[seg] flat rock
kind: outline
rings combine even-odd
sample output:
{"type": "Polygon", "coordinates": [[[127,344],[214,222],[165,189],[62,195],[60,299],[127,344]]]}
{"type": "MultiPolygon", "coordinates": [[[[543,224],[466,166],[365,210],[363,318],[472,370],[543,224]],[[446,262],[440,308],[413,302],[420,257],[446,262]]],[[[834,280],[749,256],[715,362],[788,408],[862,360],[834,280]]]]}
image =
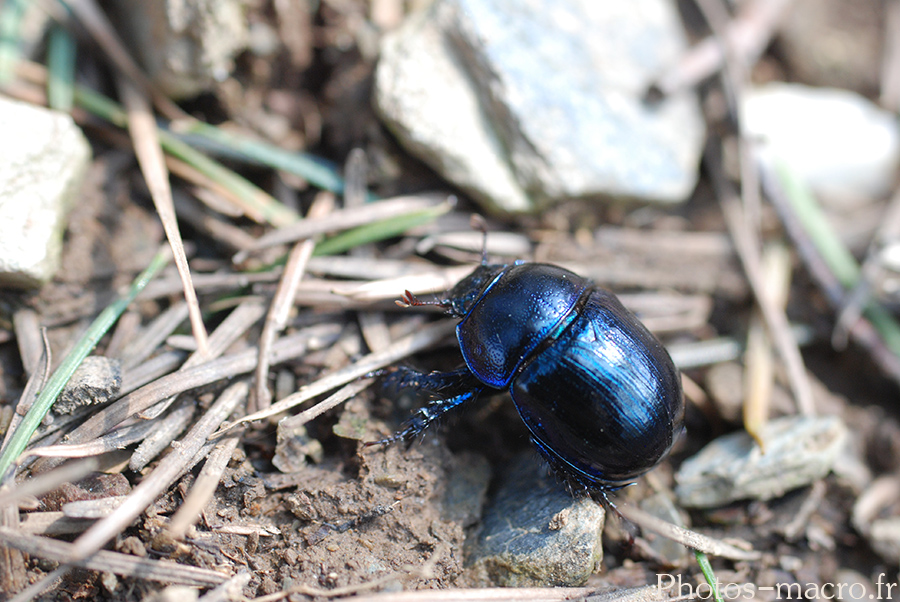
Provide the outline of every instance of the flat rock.
{"type": "Polygon", "coordinates": [[[76,198],[91,158],[91,150],[81,131],[68,115],[21,102],[0,98],[0,130],[3,134],[0,144],[0,285],[27,288],[37,287],[50,280],[58,269],[67,214],[76,198]]]}
{"type": "Polygon", "coordinates": [[[673,4],[664,0],[640,0],[624,3],[597,3],[587,0],[540,1],[488,0],[437,0],[428,11],[413,16],[397,32],[385,38],[376,75],[375,103],[386,124],[411,151],[490,208],[510,212],[532,211],[550,202],[576,197],[625,197],[658,202],[682,201],[694,188],[705,129],[697,98],[688,92],[651,107],[641,101],[651,81],[677,57],[687,44],[673,4]]]}
{"type": "Polygon", "coordinates": [[[849,91],[831,88],[816,88],[795,84],[772,83],[749,91],[744,97],[743,109],[744,123],[748,136],[758,141],[766,159],[787,167],[818,194],[831,201],[852,201],[883,197],[891,191],[900,161],[900,129],[893,114],[878,107],[860,95],[849,91]]]}
{"type": "Polygon", "coordinates": [[[750,499],[767,500],[782,496],[786,492],[809,484],[827,475],[831,470],[837,457],[844,449],[848,435],[847,426],[836,416],[790,416],[770,420],[761,432],[765,447],[765,454],[756,442],[743,430],[714,439],[697,454],[684,462],[675,476],[676,484],[675,492],[680,506],[691,508],[708,508],[721,506],[737,500],[750,499]]]}
{"type": "Polygon", "coordinates": [[[519,457],[505,472],[498,490],[486,509],[479,533],[466,543],[467,574],[472,584],[477,586],[532,587],[582,585],[599,566],[602,559],[601,537],[605,516],[602,506],[588,498],[576,499],[552,476],[532,453],[519,457]]]}

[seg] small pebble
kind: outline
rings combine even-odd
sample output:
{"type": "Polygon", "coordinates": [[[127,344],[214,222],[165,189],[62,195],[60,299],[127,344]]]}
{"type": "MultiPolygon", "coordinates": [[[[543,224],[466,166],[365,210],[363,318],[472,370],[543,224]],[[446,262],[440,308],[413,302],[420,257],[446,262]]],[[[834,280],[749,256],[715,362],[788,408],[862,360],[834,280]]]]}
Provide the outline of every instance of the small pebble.
{"type": "Polygon", "coordinates": [[[272,460],[273,465],[280,471],[284,473],[298,472],[306,466],[307,458],[316,463],[322,462],[324,451],[321,443],[308,435],[307,430],[303,425],[293,426],[290,418],[279,421],[277,429],[275,453],[272,460]]]}
{"type": "Polygon", "coordinates": [[[122,373],[121,362],[116,359],[99,356],[89,356],[83,360],[81,364],[76,370],[54,404],[52,409],[55,414],[70,414],[82,406],[104,404],[117,396],[122,384],[122,373]]]}
{"type": "Polygon", "coordinates": [[[467,542],[467,573],[472,583],[478,586],[524,587],[581,586],[598,568],[602,559],[601,537],[605,516],[603,507],[588,498],[576,499],[554,478],[531,452],[516,459],[504,475],[496,495],[485,511],[480,532],[467,542]]]}
{"type": "Polygon", "coordinates": [[[83,179],[91,160],[91,149],[85,138],[70,116],[22,102],[0,98],[0,182],[0,285],[22,288],[35,288],[49,281],[59,267],[63,235],[69,210],[78,197],[83,179]]]}

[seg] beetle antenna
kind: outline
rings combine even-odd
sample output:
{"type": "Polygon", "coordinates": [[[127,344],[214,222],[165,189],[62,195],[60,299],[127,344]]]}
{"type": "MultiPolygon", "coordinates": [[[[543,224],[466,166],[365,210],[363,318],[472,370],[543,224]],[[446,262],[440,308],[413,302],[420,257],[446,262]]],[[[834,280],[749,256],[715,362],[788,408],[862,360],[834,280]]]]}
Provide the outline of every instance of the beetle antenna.
{"type": "Polygon", "coordinates": [[[400,299],[395,301],[395,304],[401,307],[424,306],[438,306],[444,308],[447,306],[446,302],[439,300],[428,301],[420,299],[408,290],[405,290],[400,299]]]}
{"type": "Polygon", "coordinates": [[[481,265],[488,265],[487,252],[487,239],[488,229],[486,220],[479,214],[472,214],[470,218],[470,225],[473,230],[480,231],[483,236],[481,265]]]}

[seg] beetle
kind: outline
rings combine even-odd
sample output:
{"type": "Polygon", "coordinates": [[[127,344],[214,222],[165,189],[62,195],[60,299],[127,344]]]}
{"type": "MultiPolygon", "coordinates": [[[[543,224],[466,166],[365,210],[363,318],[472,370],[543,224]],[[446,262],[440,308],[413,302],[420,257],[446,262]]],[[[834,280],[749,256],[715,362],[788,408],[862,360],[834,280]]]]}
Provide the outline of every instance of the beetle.
{"type": "Polygon", "coordinates": [[[488,264],[484,257],[481,265],[451,289],[441,301],[423,301],[406,291],[399,305],[439,305],[450,315],[460,319],[456,334],[465,365],[455,371],[426,373],[403,367],[393,369],[389,377],[402,387],[412,387],[437,396],[412,415],[394,435],[367,445],[412,441],[443,414],[485,393],[508,390],[538,452],[575,493],[585,492],[604,502],[607,493],[623,487],[654,467],[666,456],[682,429],[684,409],[680,375],[665,348],[616,296],[561,266],[539,263],[488,264]]]}

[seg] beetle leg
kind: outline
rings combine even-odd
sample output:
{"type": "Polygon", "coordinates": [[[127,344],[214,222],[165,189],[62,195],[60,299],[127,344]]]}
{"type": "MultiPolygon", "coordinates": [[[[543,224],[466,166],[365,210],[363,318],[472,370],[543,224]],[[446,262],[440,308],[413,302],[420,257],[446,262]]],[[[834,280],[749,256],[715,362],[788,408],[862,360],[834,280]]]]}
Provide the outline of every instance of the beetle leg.
{"type": "Polygon", "coordinates": [[[483,385],[468,390],[452,397],[435,399],[417,411],[408,419],[404,423],[399,431],[387,438],[376,441],[366,442],[364,446],[380,445],[384,446],[399,441],[410,443],[430,425],[449,411],[477,397],[483,389],[483,385]]]}
{"type": "Polygon", "coordinates": [[[434,393],[453,388],[462,389],[469,389],[477,385],[477,381],[472,376],[470,370],[466,367],[447,372],[424,372],[405,366],[399,366],[384,372],[384,385],[388,388],[404,389],[409,388],[434,393]]]}

